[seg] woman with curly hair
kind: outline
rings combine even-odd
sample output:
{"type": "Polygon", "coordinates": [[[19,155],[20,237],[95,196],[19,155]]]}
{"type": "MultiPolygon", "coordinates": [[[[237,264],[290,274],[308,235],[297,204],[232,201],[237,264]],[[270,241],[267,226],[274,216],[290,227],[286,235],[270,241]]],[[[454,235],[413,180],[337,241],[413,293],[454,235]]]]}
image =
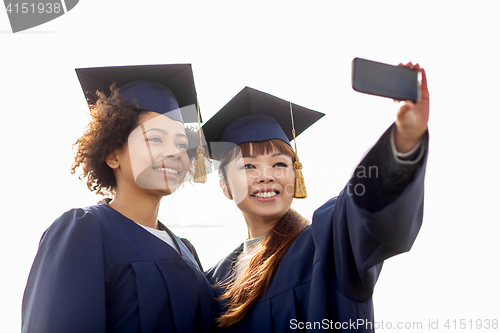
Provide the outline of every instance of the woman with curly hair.
{"type": "MultiPolygon", "coordinates": [[[[81,167],[89,189],[101,194],[111,194],[113,198],[109,203],[71,210],[60,216],[43,234],[28,280],[23,299],[22,318],[22,332],[210,332],[213,320],[214,298],[212,288],[203,274],[192,247],[182,241],[156,219],[161,198],[172,193],[182,185],[187,174],[192,170],[189,137],[195,133],[184,127],[182,111],[187,104],[183,95],[186,90],[194,90],[191,69],[169,64],[169,66],[150,66],[95,68],[77,70],[84,91],[97,76],[110,82],[117,81],[120,86],[119,90],[113,83],[109,95],[97,91],[98,100],[90,106],[91,120],[84,135],[75,142],[77,148],[72,172],[81,167]],[[164,76],[177,78],[188,75],[185,80],[163,80],[164,76]]],[[[188,100],[196,105],[196,98],[188,100]]]]}
{"type": "MultiPolygon", "coordinates": [[[[374,332],[372,293],[384,260],[410,249],[417,235],[422,221],[424,176],[426,161],[429,102],[425,73],[417,64],[416,69],[422,73],[421,100],[416,103],[407,102],[399,109],[396,121],[365,156],[342,192],[316,210],[311,223],[291,208],[293,199],[306,197],[301,171],[302,167],[289,141],[324,115],[246,87],[202,127],[215,158],[221,160],[219,169],[221,186],[225,196],[234,201],[243,214],[248,230],[248,239],[205,274],[215,287],[218,301],[218,326],[221,332],[280,332],[341,331],[374,332]]],[[[320,156],[331,147],[324,147],[318,137],[314,148],[320,156]]],[[[328,165],[323,164],[323,170],[316,170],[328,177],[328,165]]]]}

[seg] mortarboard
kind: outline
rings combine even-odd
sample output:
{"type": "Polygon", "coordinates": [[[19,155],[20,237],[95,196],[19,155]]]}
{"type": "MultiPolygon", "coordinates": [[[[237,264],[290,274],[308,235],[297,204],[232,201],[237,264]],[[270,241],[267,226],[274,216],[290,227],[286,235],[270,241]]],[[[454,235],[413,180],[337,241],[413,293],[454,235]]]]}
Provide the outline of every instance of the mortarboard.
{"type": "MultiPolygon", "coordinates": [[[[245,87],[208,121],[202,127],[205,138],[209,145],[212,158],[219,161],[236,145],[247,142],[255,142],[273,139],[279,139],[290,145],[290,141],[300,134],[324,115],[323,113],[311,110],[249,87],[245,87]]],[[[300,178],[299,174],[301,166],[297,156],[295,166],[297,173],[296,179],[300,178]]]]}
{"type": "Polygon", "coordinates": [[[323,113],[311,110],[249,87],[245,87],[208,121],[202,127],[205,138],[209,145],[212,158],[216,160],[221,160],[229,150],[225,149],[222,145],[210,145],[211,142],[227,142],[233,146],[246,142],[263,141],[276,138],[288,143],[322,117],[323,113]],[[293,120],[291,116],[291,108],[293,113],[293,120]]]}
{"type": "MultiPolygon", "coordinates": [[[[142,109],[159,113],[177,121],[190,123],[195,122],[202,123],[198,103],[191,64],[169,64],[165,65],[113,66],[109,67],[79,68],[75,70],[87,100],[94,105],[97,100],[96,90],[103,92],[108,97],[110,93],[110,87],[114,82],[120,89],[120,93],[124,100],[138,105],[142,109]]],[[[206,170],[204,162],[204,152],[201,129],[200,130],[200,144],[197,149],[198,158],[195,164],[194,182],[206,182],[206,170]]]]}
{"type": "Polygon", "coordinates": [[[110,67],[80,68],[75,70],[87,100],[94,105],[97,99],[96,91],[98,90],[109,96],[111,84],[116,83],[123,98],[131,103],[137,101],[138,105],[143,109],[165,114],[172,119],[190,123],[198,121],[197,98],[192,69],[190,64],[171,64],[167,65],[114,66],[110,67]]]}

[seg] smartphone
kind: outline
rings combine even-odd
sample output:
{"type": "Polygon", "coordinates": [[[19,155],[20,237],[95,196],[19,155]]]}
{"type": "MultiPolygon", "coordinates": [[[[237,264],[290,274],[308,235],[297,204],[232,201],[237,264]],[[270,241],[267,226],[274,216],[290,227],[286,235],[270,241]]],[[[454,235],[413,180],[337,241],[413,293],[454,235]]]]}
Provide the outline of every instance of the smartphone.
{"type": "Polygon", "coordinates": [[[354,90],[363,93],[391,98],[395,100],[408,100],[416,102],[420,99],[419,74],[417,71],[404,67],[391,65],[360,58],[354,58],[352,62],[352,86],[354,90]]]}

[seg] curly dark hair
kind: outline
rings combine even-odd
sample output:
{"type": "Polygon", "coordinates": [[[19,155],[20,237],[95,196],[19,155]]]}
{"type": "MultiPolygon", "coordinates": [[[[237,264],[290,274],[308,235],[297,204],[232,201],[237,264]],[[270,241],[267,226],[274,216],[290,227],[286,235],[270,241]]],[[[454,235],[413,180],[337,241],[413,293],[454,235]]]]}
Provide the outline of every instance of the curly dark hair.
{"type": "MultiPolygon", "coordinates": [[[[117,185],[113,170],[106,164],[106,158],[113,152],[121,148],[127,143],[129,134],[138,126],[140,116],[151,111],[145,110],[134,104],[124,100],[115,84],[111,85],[111,93],[109,97],[99,91],[97,92],[98,98],[95,104],[89,104],[91,120],[86,129],[85,133],[75,142],[73,146],[77,146],[75,157],[71,169],[71,173],[75,174],[77,168],[81,166],[83,170],[83,174],[79,176],[80,180],[87,178],[87,187],[98,194],[107,195],[114,195],[117,185]]],[[[194,129],[187,127],[186,132],[189,141],[197,139],[197,135],[194,129]]],[[[192,162],[196,156],[194,151],[189,149],[188,154],[192,162]]],[[[192,174],[192,168],[190,168],[190,174],[192,174]]]]}

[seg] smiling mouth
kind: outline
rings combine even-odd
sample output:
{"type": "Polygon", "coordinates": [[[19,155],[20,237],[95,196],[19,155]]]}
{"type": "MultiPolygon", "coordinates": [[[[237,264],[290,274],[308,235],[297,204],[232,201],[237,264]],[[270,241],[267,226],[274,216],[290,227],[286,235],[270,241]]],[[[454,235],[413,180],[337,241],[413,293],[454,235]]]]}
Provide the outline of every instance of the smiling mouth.
{"type": "Polygon", "coordinates": [[[174,169],[161,167],[159,168],[154,168],[154,170],[162,173],[167,174],[177,175],[180,172],[174,169]]]}
{"type": "Polygon", "coordinates": [[[259,198],[269,198],[277,196],[280,193],[275,191],[268,191],[266,192],[258,192],[251,195],[251,196],[259,198]]]}

